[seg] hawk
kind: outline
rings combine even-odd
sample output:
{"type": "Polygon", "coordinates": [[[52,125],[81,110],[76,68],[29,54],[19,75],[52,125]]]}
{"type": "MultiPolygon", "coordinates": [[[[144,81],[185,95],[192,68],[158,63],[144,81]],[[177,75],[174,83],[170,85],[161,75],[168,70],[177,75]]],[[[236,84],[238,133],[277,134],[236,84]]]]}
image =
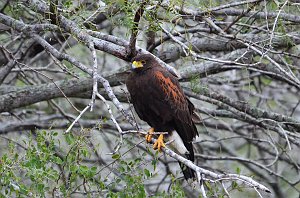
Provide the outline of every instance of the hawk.
{"type": "MultiPolygon", "coordinates": [[[[160,134],[156,142],[154,143],[153,148],[160,151],[162,147],[165,147],[164,140],[164,136],[171,140],[174,140],[173,145],[178,152],[182,155],[185,155],[187,159],[194,161],[194,153],[192,143],[193,139],[198,136],[198,132],[193,120],[200,119],[194,112],[194,106],[191,102],[185,95],[176,77],[166,69],[150,54],[141,54],[133,58],[132,71],[129,75],[126,81],[126,85],[131,97],[131,101],[138,116],[143,120],[149,124],[151,128],[146,136],[146,141],[150,142],[154,131],[159,132],[166,132],[169,134],[160,134]]],[[[195,172],[181,163],[179,163],[186,180],[193,179],[195,178],[195,172]]]]}

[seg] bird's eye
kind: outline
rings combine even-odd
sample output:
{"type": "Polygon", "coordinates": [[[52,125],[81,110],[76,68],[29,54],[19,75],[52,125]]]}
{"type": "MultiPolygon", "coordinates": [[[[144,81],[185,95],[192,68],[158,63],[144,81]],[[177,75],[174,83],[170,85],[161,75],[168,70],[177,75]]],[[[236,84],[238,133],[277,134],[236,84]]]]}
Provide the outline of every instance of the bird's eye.
{"type": "Polygon", "coordinates": [[[141,62],[143,65],[146,64],[146,61],[142,60],[141,62]]]}

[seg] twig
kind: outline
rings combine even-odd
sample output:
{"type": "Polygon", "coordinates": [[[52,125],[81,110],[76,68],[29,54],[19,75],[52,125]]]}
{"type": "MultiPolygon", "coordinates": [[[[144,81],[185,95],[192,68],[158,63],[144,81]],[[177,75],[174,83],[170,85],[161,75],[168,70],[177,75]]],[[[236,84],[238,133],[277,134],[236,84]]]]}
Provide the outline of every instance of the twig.
{"type": "Polygon", "coordinates": [[[225,193],[229,198],[231,198],[230,195],[224,185],[224,183],[225,182],[221,181],[222,186],[225,193]]]}
{"type": "Polygon", "coordinates": [[[290,79],[295,82],[295,85],[296,83],[298,89],[300,89],[300,82],[299,80],[293,73],[290,69],[288,69],[290,73],[289,73],[286,71],[275,61],[268,55],[255,47],[243,41],[238,39],[239,42],[242,43],[256,52],[261,55],[261,59],[265,57],[266,59],[272,63],[284,74],[290,79]]]}
{"type": "Polygon", "coordinates": [[[91,103],[91,111],[93,111],[93,106],[95,101],[96,95],[98,92],[98,88],[97,71],[98,67],[97,62],[96,49],[95,51],[94,45],[91,41],[88,45],[88,46],[92,53],[93,67],[92,75],[93,81],[93,87],[91,103]]]}
{"type": "Polygon", "coordinates": [[[133,26],[131,35],[129,45],[127,49],[127,57],[131,58],[130,59],[136,55],[136,43],[138,32],[138,27],[140,19],[141,19],[144,12],[145,7],[148,1],[149,0],[144,0],[141,4],[137,11],[136,11],[133,22],[133,26]]]}
{"type": "Polygon", "coordinates": [[[72,128],[74,125],[81,117],[87,110],[91,105],[91,103],[85,107],[76,118],[68,128],[65,132],[64,134],[65,134],[69,133],[72,128]]]}
{"type": "Polygon", "coordinates": [[[195,157],[200,157],[207,160],[234,160],[242,162],[246,162],[254,165],[266,171],[271,175],[274,175],[282,179],[287,182],[287,183],[292,184],[292,182],[286,179],[276,172],[271,170],[272,169],[267,168],[267,166],[256,162],[250,159],[246,159],[239,157],[226,156],[222,157],[216,157],[207,155],[199,154],[195,154],[195,157]]]}
{"type": "Polygon", "coordinates": [[[269,43],[270,47],[272,46],[272,42],[274,35],[275,29],[280,15],[282,11],[285,6],[285,5],[290,1],[286,0],[282,6],[280,8],[276,17],[275,18],[271,33],[270,37],[270,41],[269,43]]]}
{"type": "Polygon", "coordinates": [[[188,52],[193,56],[195,60],[200,59],[201,59],[214,62],[222,63],[226,64],[230,64],[244,66],[249,66],[249,64],[245,64],[234,61],[230,61],[226,60],[217,59],[201,56],[189,48],[187,45],[180,41],[168,31],[163,27],[161,25],[160,27],[163,31],[164,32],[174,41],[179,44],[182,48],[182,49],[186,55],[188,55],[187,51],[188,52]]]}
{"type": "Polygon", "coordinates": [[[258,188],[254,188],[255,192],[256,191],[260,198],[264,198],[263,197],[257,189],[258,188]]]}
{"type": "Polygon", "coordinates": [[[207,198],[206,193],[204,188],[204,184],[203,179],[201,173],[197,171],[197,173],[196,171],[197,177],[199,182],[202,195],[204,198],[207,198]]]}
{"type": "Polygon", "coordinates": [[[115,150],[111,153],[108,154],[112,155],[115,154],[120,148],[123,143],[123,136],[122,132],[123,132],[120,126],[116,120],[109,105],[106,100],[102,95],[97,92],[96,94],[98,98],[99,98],[103,101],[106,106],[109,113],[112,121],[115,125],[116,126],[119,133],[120,140],[116,147],[115,146],[115,150]]]}
{"type": "Polygon", "coordinates": [[[256,5],[262,1],[263,0],[259,0],[255,2],[247,9],[247,10],[233,20],[224,30],[224,32],[226,32],[236,23],[243,17],[253,9],[256,5]]]}
{"type": "MultiPolygon", "coordinates": [[[[137,130],[139,131],[135,130],[128,130],[126,131],[122,131],[122,133],[123,135],[131,133],[139,133],[145,135],[149,134],[149,132],[147,131],[137,130]]],[[[168,132],[156,132],[158,131],[151,133],[155,135],[164,134],[168,134],[168,132]]]]}

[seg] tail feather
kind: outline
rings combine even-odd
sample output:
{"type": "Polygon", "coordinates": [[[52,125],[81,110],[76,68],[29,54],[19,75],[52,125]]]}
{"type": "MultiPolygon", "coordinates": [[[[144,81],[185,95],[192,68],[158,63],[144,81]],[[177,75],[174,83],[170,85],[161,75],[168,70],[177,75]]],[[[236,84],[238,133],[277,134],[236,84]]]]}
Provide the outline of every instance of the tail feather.
{"type": "MultiPolygon", "coordinates": [[[[186,138],[184,138],[180,137],[184,134],[186,134],[185,131],[186,128],[181,128],[182,126],[178,127],[177,127],[176,131],[174,131],[170,134],[169,138],[174,141],[171,144],[172,147],[179,153],[183,156],[185,155],[186,158],[191,161],[194,162],[194,153],[193,146],[191,141],[187,141],[186,138]],[[183,131],[183,133],[177,133],[177,131],[183,131]]],[[[182,163],[180,161],[179,164],[181,168],[184,175],[184,177],[188,182],[188,179],[192,179],[196,178],[195,173],[195,171],[194,171],[182,163]]],[[[197,130],[193,128],[195,132],[196,131],[197,133],[197,130]]]]}
{"type": "MultiPolygon", "coordinates": [[[[184,164],[180,162],[179,163],[179,164],[182,170],[184,177],[188,182],[190,180],[188,179],[192,179],[194,180],[196,178],[195,173],[195,171],[188,167],[184,164]]],[[[186,154],[186,158],[192,161],[194,161],[191,158],[190,154],[186,154]]]]}

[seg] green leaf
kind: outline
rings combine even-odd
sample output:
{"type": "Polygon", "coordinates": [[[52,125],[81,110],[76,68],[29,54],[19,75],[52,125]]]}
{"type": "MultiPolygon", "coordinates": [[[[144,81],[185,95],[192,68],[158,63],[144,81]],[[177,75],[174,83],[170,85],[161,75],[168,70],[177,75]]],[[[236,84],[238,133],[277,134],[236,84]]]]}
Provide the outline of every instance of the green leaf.
{"type": "Polygon", "coordinates": [[[74,137],[71,133],[67,133],[69,134],[65,135],[66,140],[69,145],[73,144],[75,141],[74,137]]]}
{"type": "Polygon", "coordinates": [[[44,184],[40,183],[38,184],[37,185],[37,190],[41,193],[45,192],[44,191],[44,186],[45,188],[44,184]]]}
{"type": "Polygon", "coordinates": [[[97,168],[98,167],[94,166],[92,168],[91,166],[91,171],[95,173],[97,172],[97,168]]]}
{"type": "Polygon", "coordinates": [[[148,169],[144,169],[144,172],[148,179],[150,177],[151,175],[151,174],[149,170],[148,169]]]}
{"type": "Polygon", "coordinates": [[[239,174],[240,174],[241,170],[240,167],[237,167],[236,169],[236,173],[239,174]]]}
{"type": "Polygon", "coordinates": [[[63,164],[63,160],[60,158],[56,156],[53,156],[52,161],[55,163],[60,165],[63,164]]]}
{"type": "Polygon", "coordinates": [[[210,183],[206,181],[205,182],[206,187],[210,190],[208,191],[210,191],[214,190],[213,189],[210,183]]]}
{"type": "Polygon", "coordinates": [[[86,148],[82,148],[84,149],[81,149],[82,155],[85,157],[87,157],[89,154],[88,150],[86,148]]]}
{"type": "Polygon", "coordinates": [[[120,157],[120,155],[118,154],[114,154],[113,156],[112,154],[112,159],[119,159],[120,157]]]}
{"type": "Polygon", "coordinates": [[[155,158],[154,161],[153,159],[151,163],[153,166],[155,171],[156,168],[157,162],[157,161],[155,158]]]}
{"type": "Polygon", "coordinates": [[[263,77],[262,76],[261,81],[264,83],[262,84],[269,85],[273,80],[271,78],[263,77]]]}
{"type": "Polygon", "coordinates": [[[80,171],[83,172],[88,172],[89,170],[89,168],[85,165],[80,165],[79,168],[80,171]]]}
{"type": "Polygon", "coordinates": [[[73,4],[74,3],[70,0],[68,0],[63,3],[63,4],[66,8],[70,8],[73,4]]]}
{"type": "Polygon", "coordinates": [[[125,172],[125,168],[122,166],[120,167],[119,168],[119,169],[121,173],[124,172],[125,172]]]}
{"type": "Polygon", "coordinates": [[[78,166],[76,165],[70,165],[70,171],[72,172],[76,172],[78,170],[78,166]]]}
{"type": "Polygon", "coordinates": [[[231,184],[233,189],[237,188],[238,186],[237,182],[233,181],[232,184],[231,184]]]}

